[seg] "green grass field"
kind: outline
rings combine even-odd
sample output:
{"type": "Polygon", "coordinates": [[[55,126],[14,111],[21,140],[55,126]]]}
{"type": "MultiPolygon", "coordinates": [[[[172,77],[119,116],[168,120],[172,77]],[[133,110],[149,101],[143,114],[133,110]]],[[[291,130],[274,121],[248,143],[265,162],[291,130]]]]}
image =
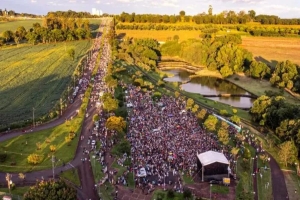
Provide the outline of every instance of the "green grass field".
{"type": "Polygon", "coordinates": [[[58,159],[57,166],[60,166],[68,162],[73,159],[76,149],[81,129],[81,123],[83,118],[78,116],[72,120],[56,127],[37,132],[25,134],[0,143],[0,151],[7,154],[7,158],[4,162],[0,163],[0,171],[7,172],[26,172],[30,171],[46,169],[51,168],[52,164],[51,159],[52,153],[58,159]],[[34,165],[28,163],[27,158],[31,153],[35,153],[42,156],[43,160],[40,164],[34,165]],[[65,137],[68,136],[71,130],[75,131],[76,136],[69,144],[65,142],[65,137]],[[53,153],[50,150],[50,145],[56,145],[56,151],[53,153]],[[41,148],[39,151],[37,148],[37,142],[41,143],[41,148]]]}
{"type": "MultiPolygon", "coordinates": [[[[234,75],[226,79],[231,82],[252,93],[258,96],[265,94],[265,91],[271,90],[275,92],[280,92],[280,89],[272,86],[270,82],[265,80],[256,80],[245,76],[241,74],[242,75],[234,75]]],[[[283,95],[289,103],[294,104],[300,104],[300,101],[296,98],[291,95],[285,91],[284,91],[283,95]]]]}
{"type": "Polygon", "coordinates": [[[32,121],[32,108],[35,107],[35,116],[38,122],[39,117],[50,114],[49,112],[59,100],[67,85],[72,81],[71,77],[79,61],[91,46],[91,41],[85,40],[87,41],[81,41],[52,44],[43,44],[32,46],[26,46],[18,48],[9,48],[0,51],[0,96],[6,98],[0,98],[0,127],[15,122],[23,122],[27,120],[32,121]],[[73,60],[69,57],[66,50],[75,48],[75,59],[73,60]]]}
{"type": "Polygon", "coordinates": [[[34,22],[35,23],[42,23],[42,19],[28,19],[26,20],[20,20],[5,22],[0,22],[0,36],[1,36],[3,32],[7,30],[11,30],[11,31],[15,32],[18,27],[23,26],[27,30],[31,28],[34,22]]]}
{"type": "Polygon", "coordinates": [[[61,173],[60,176],[61,177],[66,179],[70,181],[77,186],[80,186],[80,181],[77,169],[71,168],[73,169],[70,169],[61,173]]]}

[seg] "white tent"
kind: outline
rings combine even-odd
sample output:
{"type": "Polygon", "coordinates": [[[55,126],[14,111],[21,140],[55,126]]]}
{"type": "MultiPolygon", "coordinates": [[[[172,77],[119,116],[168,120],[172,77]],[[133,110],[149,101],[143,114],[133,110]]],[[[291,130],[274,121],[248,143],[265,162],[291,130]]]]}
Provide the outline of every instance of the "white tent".
{"type": "Polygon", "coordinates": [[[206,166],[211,164],[217,162],[225,164],[229,164],[229,162],[226,157],[225,157],[223,153],[212,151],[208,151],[197,155],[198,158],[202,165],[202,166],[206,166]]]}
{"type": "Polygon", "coordinates": [[[208,151],[200,154],[197,154],[197,156],[202,166],[202,181],[204,181],[204,167],[217,162],[220,163],[224,164],[229,165],[229,161],[227,159],[224,155],[223,153],[212,151],[208,151]]]}

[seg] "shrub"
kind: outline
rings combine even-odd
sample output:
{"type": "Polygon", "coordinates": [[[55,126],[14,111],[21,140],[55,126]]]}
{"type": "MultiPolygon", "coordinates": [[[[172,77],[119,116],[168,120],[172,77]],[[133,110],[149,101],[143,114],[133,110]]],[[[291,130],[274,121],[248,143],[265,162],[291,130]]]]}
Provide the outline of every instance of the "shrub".
{"type": "Polygon", "coordinates": [[[227,110],[220,110],[220,114],[224,116],[227,116],[228,114],[227,110]]]}
{"type": "Polygon", "coordinates": [[[28,163],[33,164],[38,164],[42,161],[43,157],[40,155],[36,154],[32,153],[34,154],[31,154],[27,157],[28,163]]]}
{"type": "Polygon", "coordinates": [[[7,158],[7,154],[5,153],[0,153],[0,162],[5,162],[5,161],[7,158]]]}
{"type": "Polygon", "coordinates": [[[170,189],[167,191],[167,198],[172,199],[175,197],[174,191],[170,189]]]}
{"type": "Polygon", "coordinates": [[[188,189],[184,189],[183,194],[184,199],[190,199],[192,196],[192,192],[188,189]]]}
{"type": "Polygon", "coordinates": [[[56,145],[50,145],[50,147],[49,147],[51,152],[55,152],[56,150],[56,145]]]}

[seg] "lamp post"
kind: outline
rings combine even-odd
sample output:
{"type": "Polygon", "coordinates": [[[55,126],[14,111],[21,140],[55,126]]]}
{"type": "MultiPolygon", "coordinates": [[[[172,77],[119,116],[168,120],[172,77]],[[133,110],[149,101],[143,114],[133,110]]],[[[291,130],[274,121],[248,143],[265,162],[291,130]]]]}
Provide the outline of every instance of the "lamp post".
{"type": "Polygon", "coordinates": [[[10,191],[11,188],[10,187],[12,182],[11,179],[12,175],[9,173],[7,173],[6,176],[6,180],[8,185],[9,193],[11,193],[11,189],[10,191]]]}
{"type": "Polygon", "coordinates": [[[35,127],[35,119],[34,118],[35,118],[34,114],[35,108],[33,107],[33,127],[35,127]]]}
{"type": "Polygon", "coordinates": [[[211,200],[211,192],[212,194],[211,190],[212,184],[210,184],[210,200],[211,200]]]}

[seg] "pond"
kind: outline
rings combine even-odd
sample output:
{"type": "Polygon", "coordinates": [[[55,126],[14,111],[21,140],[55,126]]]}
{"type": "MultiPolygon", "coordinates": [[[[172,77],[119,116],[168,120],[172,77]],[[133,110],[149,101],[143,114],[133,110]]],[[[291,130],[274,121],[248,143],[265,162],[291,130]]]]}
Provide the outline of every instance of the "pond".
{"type": "MultiPolygon", "coordinates": [[[[210,77],[197,77],[190,80],[189,76],[193,74],[184,70],[174,69],[170,70],[162,70],[169,73],[174,74],[174,76],[163,79],[168,82],[188,82],[182,85],[182,90],[193,93],[198,93],[204,96],[209,95],[229,94],[248,95],[252,95],[236,85],[224,80],[218,78],[210,77]]],[[[250,108],[255,99],[247,97],[235,97],[229,96],[231,97],[206,97],[209,99],[227,104],[235,107],[244,108],[250,108]]]]}

